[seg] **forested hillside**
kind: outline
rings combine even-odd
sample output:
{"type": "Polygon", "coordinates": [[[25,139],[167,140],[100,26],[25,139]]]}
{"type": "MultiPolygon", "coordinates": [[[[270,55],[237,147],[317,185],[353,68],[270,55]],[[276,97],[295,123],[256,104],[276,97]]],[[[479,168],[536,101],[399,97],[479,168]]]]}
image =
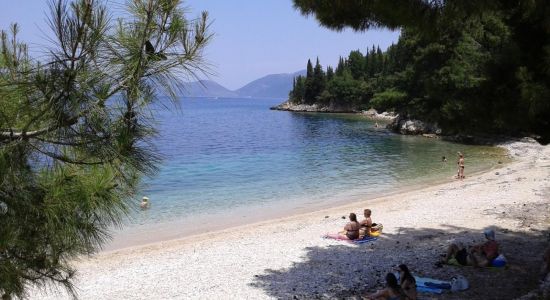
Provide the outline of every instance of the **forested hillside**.
{"type": "MultiPolygon", "coordinates": [[[[475,13],[466,14],[467,9],[460,6],[453,9],[464,9],[462,13],[442,13],[449,7],[441,6],[437,17],[422,19],[437,26],[430,27],[420,23],[416,25],[389,26],[403,29],[399,41],[383,52],[378,48],[373,47],[364,53],[353,51],[345,58],[341,58],[337,67],[323,69],[317,60],[315,67],[308,60],[306,77],[296,77],[290,96],[290,102],[308,104],[316,103],[328,106],[349,106],[355,109],[366,109],[373,107],[379,110],[393,110],[403,115],[438,124],[447,134],[468,133],[536,134],[548,139],[550,130],[550,13],[549,4],[536,0],[531,7],[521,6],[504,6],[484,7],[475,13]]],[[[324,21],[326,16],[337,17],[338,7],[330,11],[315,10],[316,17],[330,27],[342,28],[345,24],[360,30],[363,23],[348,23],[330,18],[324,21]]],[[[304,13],[310,13],[306,4],[295,1],[304,13]]]]}

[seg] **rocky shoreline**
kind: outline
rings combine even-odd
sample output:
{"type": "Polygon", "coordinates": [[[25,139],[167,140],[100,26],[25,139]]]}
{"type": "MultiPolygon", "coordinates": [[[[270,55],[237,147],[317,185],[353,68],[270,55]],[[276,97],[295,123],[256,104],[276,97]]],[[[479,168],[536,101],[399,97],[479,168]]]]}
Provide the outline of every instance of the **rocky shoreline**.
{"type": "Polygon", "coordinates": [[[464,144],[491,145],[496,145],[504,143],[508,141],[515,141],[519,140],[529,142],[536,141],[538,137],[526,137],[522,138],[500,135],[466,135],[462,134],[446,135],[438,125],[413,118],[408,118],[392,112],[379,112],[372,108],[368,110],[362,110],[352,107],[344,107],[322,106],[315,104],[310,105],[304,104],[293,104],[288,101],[286,101],[269,109],[274,110],[297,112],[338,113],[349,113],[365,115],[371,120],[383,122],[385,127],[396,133],[404,135],[420,135],[427,138],[440,138],[449,141],[464,144]]]}
{"type": "Polygon", "coordinates": [[[275,110],[297,112],[308,112],[331,113],[348,113],[361,114],[366,116],[374,120],[388,121],[389,122],[393,121],[400,116],[392,112],[385,112],[379,113],[374,109],[364,110],[360,110],[350,106],[345,107],[343,106],[338,107],[330,106],[321,106],[317,104],[293,104],[288,101],[286,101],[278,105],[269,108],[272,110],[275,110]]]}
{"type": "Polygon", "coordinates": [[[363,110],[359,110],[353,107],[345,107],[323,106],[316,104],[306,105],[308,104],[293,104],[289,101],[286,101],[278,105],[270,108],[270,109],[275,110],[298,112],[311,112],[334,113],[352,113],[364,115],[373,120],[387,122],[389,123],[385,126],[395,132],[406,135],[423,135],[427,137],[436,137],[442,135],[442,130],[435,124],[428,123],[414,119],[406,118],[392,112],[379,112],[375,109],[363,110]]]}
{"type": "Polygon", "coordinates": [[[309,112],[332,113],[356,113],[358,112],[351,107],[345,107],[325,106],[321,106],[317,104],[310,104],[312,105],[304,104],[293,104],[289,101],[286,101],[269,109],[274,110],[297,112],[309,112]]]}

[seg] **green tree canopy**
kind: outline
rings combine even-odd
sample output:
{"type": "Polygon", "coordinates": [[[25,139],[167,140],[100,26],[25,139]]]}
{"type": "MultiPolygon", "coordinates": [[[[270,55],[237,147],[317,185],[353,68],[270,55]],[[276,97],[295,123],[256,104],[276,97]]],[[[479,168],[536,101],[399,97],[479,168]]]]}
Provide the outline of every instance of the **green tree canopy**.
{"type": "MultiPolygon", "coordinates": [[[[356,30],[365,30],[384,27],[390,29],[411,28],[418,29],[423,32],[432,32],[439,23],[446,24],[449,19],[459,20],[484,10],[504,8],[511,8],[518,4],[512,1],[485,0],[479,1],[446,0],[403,0],[389,1],[367,0],[334,1],[324,0],[293,0],[295,8],[305,15],[314,15],[317,20],[326,27],[340,31],[346,27],[350,27],[356,30]]],[[[535,6],[532,1],[523,5],[531,8],[535,6]]],[[[539,4],[545,0],[538,0],[539,4]]]]}
{"type": "Polygon", "coordinates": [[[0,293],[5,299],[13,296],[24,297],[29,285],[43,285],[49,282],[58,282],[74,293],[71,279],[75,272],[68,261],[76,256],[95,252],[109,236],[110,227],[118,224],[131,207],[130,201],[142,176],[155,173],[158,157],[150,142],[155,133],[148,107],[162,94],[175,99],[180,86],[179,79],[205,70],[203,51],[211,38],[206,12],[196,19],[187,20],[179,0],[136,0],[127,2],[127,17],[114,19],[100,0],[78,0],[70,3],[61,0],[50,3],[51,13],[49,23],[53,33],[53,45],[39,62],[28,55],[27,46],[17,40],[17,26],[13,25],[10,32],[1,31],[0,76],[0,293]]]}
{"type": "MultiPolygon", "coordinates": [[[[323,26],[338,30],[348,27],[358,30],[382,27],[402,30],[399,42],[389,48],[386,53],[374,48],[366,53],[364,75],[370,92],[379,93],[376,102],[396,105],[402,114],[438,123],[449,133],[499,133],[523,135],[533,133],[542,137],[543,141],[550,142],[550,46],[550,2],[544,0],[522,1],[500,1],[496,0],[474,1],[420,1],[412,0],[388,1],[366,0],[334,1],[316,0],[294,0],[294,6],[305,15],[314,15],[323,26]]],[[[340,62],[335,73],[342,76],[343,70],[340,62]]]]}
{"type": "Polygon", "coordinates": [[[363,55],[359,50],[354,50],[356,51],[351,51],[348,57],[348,67],[351,74],[354,79],[359,79],[363,76],[365,68],[365,59],[363,55]]]}

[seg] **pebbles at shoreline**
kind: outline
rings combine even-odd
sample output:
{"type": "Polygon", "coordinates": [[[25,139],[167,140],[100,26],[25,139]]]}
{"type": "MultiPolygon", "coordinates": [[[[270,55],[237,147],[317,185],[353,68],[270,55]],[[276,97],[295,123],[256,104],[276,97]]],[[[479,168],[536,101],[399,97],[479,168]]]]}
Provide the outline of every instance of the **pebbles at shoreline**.
{"type": "MultiPolygon", "coordinates": [[[[469,280],[471,288],[461,293],[439,295],[423,294],[423,299],[514,299],[535,288],[543,249],[547,246],[546,235],[549,226],[548,213],[550,209],[550,147],[531,143],[512,143],[505,146],[516,160],[502,168],[463,180],[418,190],[292,217],[269,221],[146,246],[104,253],[76,262],[78,271],[76,285],[81,299],[199,299],[212,298],[235,299],[360,299],[360,295],[381,287],[386,273],[392,271],[397,264],[404,263],[416,274],[447,280],[460,273],[469,280]],[[483,240],[482,230],[488,227],[495,229],[503,251],[509,261],[509,268],[501,271],[445,266],[439,269],[434,265],[449,242],[457,239],[469,243],[483,240]],[[363,245],[354,245],[320,238],[324,233],[339,231],[346,223],[340,218],[352,211],[360,214],[365,207],[372,208],[374,221],[384,224],[384,233],[378,241],[363,245]]],[[[53,299],[68,298],[64,294],[46,293],[34,289],[30,299],[53,299]]]]}

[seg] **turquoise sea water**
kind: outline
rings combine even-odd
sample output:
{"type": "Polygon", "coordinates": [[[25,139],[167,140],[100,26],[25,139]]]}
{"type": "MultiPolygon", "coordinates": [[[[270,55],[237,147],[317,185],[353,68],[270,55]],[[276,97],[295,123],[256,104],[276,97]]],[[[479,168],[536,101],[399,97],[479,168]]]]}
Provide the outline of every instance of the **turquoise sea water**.
{"type": "Polygon", "coordinates": [[[450,179],[456,172],[456,152],[464,152],[466,160],[466,175],[492,167],[504,159],[502,150],[489,147],[459,145],[430,138],[396,135],[383,128],[375,128],[374,123],[361,115],[308,113],[295,113],[269,110],[270,106],[280,103],[281,99],[221,99],[183,99],[180,110],[170,108],[155,110],[160,136],[154,141],[164,158],[160,171],[155,177],[147,179],[136,202],[145,194],[151,199],[152,207],[146,211],[135,211],[126,223],[128,228],[145,225],[180,222],[193,226],[193,222],[186,222],[198,216],[223,215],[259,216],[276,211],[310,210],[375,196],[408,186],[450,179]],[[442,156],[447,156],[448,162],[442,162],[442,156]]]}

